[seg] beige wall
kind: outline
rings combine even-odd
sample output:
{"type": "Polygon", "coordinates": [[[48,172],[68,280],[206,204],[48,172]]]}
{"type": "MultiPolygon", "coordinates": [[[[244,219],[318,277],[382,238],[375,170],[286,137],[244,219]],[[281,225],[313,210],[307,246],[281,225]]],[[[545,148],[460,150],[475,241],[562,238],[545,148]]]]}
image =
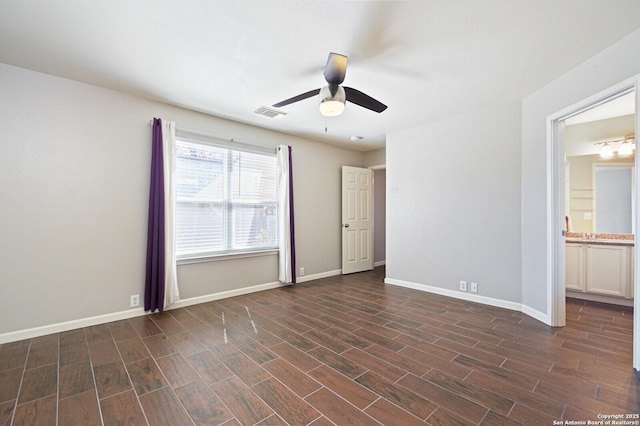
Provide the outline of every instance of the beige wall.
{"type": "Polygon", "coordinates": [[[367,167],[371,167],[382,166],[386,164],[386,148],[382,148],[380,149],[371,151],[364,153],[364,165],[367,167]]]}
{"type": "MultiPolygon", "coordinates": [[[[258,128],[143,99],[122,93],[0,64],[0,140],[3,148],[0,157],[0,194],[2,201],[0,212],[0,282],[3,286],[0,301],[0,342],[23,331],[68,322],[65,326],[72,327],[88,318],[109,320],[115,317],[130,315],[129,295],[143,294],[145,264],[151,129],[149,122],[154,116],[176,121],[178,126],[269,145],[288,144],[293,147],[293,158],[297,256],[298,266],[304,266],[307,276],[335,273],[340,270],[340,165],[364,166],[362,153],[258,128]]],[[[277,257],[273,255],[182,265],[177,268],[182,298],[194,298],[277,282],[277,257]]]]}

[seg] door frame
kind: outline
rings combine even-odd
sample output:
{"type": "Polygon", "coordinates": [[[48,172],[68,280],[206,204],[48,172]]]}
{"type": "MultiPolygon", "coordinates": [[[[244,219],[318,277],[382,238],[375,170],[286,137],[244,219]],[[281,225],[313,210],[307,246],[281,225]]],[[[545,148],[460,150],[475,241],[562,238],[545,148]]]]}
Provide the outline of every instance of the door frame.
{"type": "MultiPolygon", "coordinates": [[[[630,90],[635,90],[635,124],[637,145],[637,134],[640,129],[640,74],[639,74],[559,111],[547,117],[547,240],[547,309],[551,326],[564,326],[566,322],[565,267],[564,253],[565,237],[562,231],[564,227],[564,192],[564,157],[565,149],[562,134],[565,119],[610,100],[630,90]]],[[[634,249],[634,285],[635,289],[633,331],[633,367],[640,372],[640,267],[640,250],[634,249]]],[[[636,152],[635,167],[635,212],[640,212],[638,208],[640,186],[638,168],[639,160],[636,152]]],[[[640,229],[640,215],[636,214],[635,221],[636,234],[640,229]]]]}

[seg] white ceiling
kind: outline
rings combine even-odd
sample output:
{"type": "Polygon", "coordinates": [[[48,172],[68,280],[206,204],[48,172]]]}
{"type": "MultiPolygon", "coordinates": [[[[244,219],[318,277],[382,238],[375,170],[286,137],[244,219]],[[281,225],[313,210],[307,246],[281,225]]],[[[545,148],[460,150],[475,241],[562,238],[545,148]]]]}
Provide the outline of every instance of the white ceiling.
{"type": "Polygon", "coordinates": [[[640,27],[640,0],[438,0],[405,2],[256,0],[112,0],[99,2],[87,0],[0,0],[0,62],[127,92],[246,123],[365,150],[383,147],[387,133],[470,111],[491,104],[518,100],[640,27]],[[350,56],[345,85],[361,90],[390,106],[381,115],[348,103],[344,115],[326,120],[319,113],[315,97],[280,109],[289,114],[281,119],[271,119],[254,114],[254,110],[324,85],[322,70],[330,51],[350,56]],[[351,136],[363,136],[359,142],[350,141],[351,136]]]}

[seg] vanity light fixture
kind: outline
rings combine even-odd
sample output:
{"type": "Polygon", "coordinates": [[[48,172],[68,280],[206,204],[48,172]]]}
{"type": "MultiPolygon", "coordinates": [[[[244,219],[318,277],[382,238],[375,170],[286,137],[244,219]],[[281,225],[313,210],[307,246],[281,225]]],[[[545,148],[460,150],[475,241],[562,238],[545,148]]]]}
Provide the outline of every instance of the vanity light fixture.
{"type": "Polygon", "coordinates": [[[600,157],[606,159],[612,158],[614,154],[614,149],[611,144],[616,144],[617,149],[616,150],[619,156],[628,156],[632,155],[635,148],[635,135],[628,135],[621,139],[594,143],[594,145],[602,145],[600,149],[600,157]]]}
{"type": "Polygon", "coordinates": [[[600,151],[600,157],[605,158],[611,158],[613,155],[613,151],[611,147],[607,141],[606,143],[604,143],[600,151]]]}
{"type": "Polygon", "coordinates": [[[624,156],[628,156],[632,154],[633,152],[633,148],[631,143],[627,140],[625,140],[620,146],[618,152],[619,155],[624,156]]]}

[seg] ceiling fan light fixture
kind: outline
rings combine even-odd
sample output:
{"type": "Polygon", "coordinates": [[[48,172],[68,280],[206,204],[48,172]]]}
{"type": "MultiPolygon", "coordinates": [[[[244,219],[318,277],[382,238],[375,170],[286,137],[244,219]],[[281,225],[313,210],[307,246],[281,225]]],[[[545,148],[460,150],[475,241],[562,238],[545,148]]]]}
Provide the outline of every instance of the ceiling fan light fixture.
{"type": "Polygon", "coordinates": [[[321,89],[319,94],[320,100],[319,109],[322,115],[329,117],[337,116],[343,113],[345,106],[346,97],[344,89],[339,86],[334,96],[332,96],[329,86],[326,86],[321,89]]]}

